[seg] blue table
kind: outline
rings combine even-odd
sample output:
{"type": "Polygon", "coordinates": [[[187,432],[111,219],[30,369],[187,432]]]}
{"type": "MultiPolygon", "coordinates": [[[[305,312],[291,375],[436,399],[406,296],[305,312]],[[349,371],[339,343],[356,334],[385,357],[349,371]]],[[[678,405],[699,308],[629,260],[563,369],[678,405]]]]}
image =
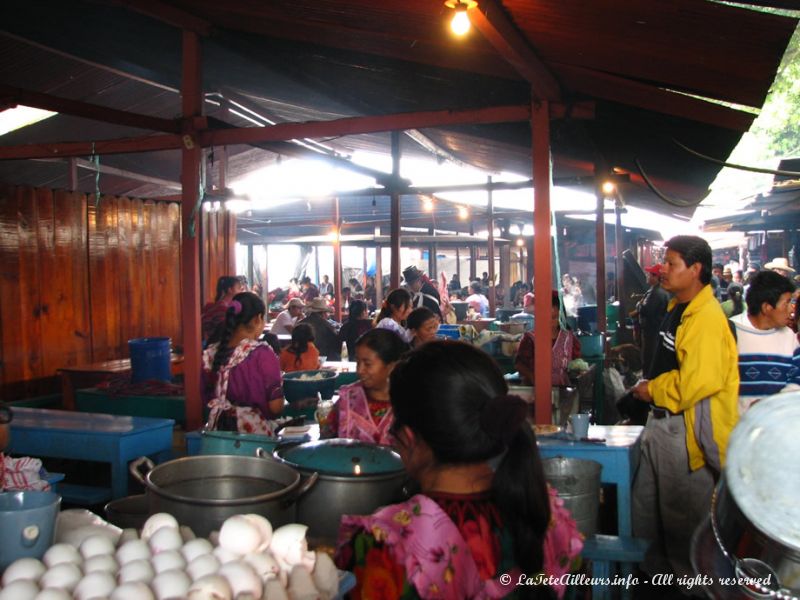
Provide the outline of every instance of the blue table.
{"type": "Polygon", "coordinates": [[[537,436],[539,450],[542,457],[547,458],[559,456],[596,461],[601,464],[601,483],[617,484],[618,536],[632,536],[631,511],[631,495],[632,483],[638,463],[640,451],[640,438],[643,430],[642,426],[589,426],[589,438],[598,439],[606,439],[605,443],[585,442],[577,442],[546,436],[537,436]]]}
{"type": "Polygon", "coordinates": [[[172,436],[174,421],[169,419],[122,416],[94,413],[79,413],[68,411],[27,408],[15,408],[11,424],[11,438],[8,452],[18,455],[61,458],[106,462],[111,464],[111,494],[114,499],[128,495],[128,462],[143,455],[152,456],[157,462],[170,459],[172,451],[172,436]]]}

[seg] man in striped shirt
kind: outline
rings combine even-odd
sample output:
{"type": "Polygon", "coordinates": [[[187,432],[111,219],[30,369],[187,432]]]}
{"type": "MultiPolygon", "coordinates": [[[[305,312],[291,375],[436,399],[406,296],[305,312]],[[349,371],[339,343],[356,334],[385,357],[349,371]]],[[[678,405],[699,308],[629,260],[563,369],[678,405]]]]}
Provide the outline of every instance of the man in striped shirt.
{"type": "Polygon", "coordinates": [[[795,287],[791,280],[774,271],[761,271],[752,278],[746,297],[747,311],[730,319],[736,328],[740,379],[739,400],[739,411],[742,415],[752,404],[767,396],[780,392],[800,389],[800,344],[794,332],[787,326],[794,308],[792,297],[795,287]]]}

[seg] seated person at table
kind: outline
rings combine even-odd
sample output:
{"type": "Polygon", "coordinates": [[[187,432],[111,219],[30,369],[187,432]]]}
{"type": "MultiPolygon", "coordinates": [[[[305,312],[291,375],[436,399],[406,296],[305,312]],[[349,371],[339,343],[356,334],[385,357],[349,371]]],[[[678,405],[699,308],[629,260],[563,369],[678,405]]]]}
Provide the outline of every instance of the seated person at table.
{"type": "Polygon", "coordinates": [[[6,457],[2,451],[7,447],[10,439],[10,424],[13,419],[13,414],[10,406],[0,402],[0,492],[29,490],[48,491],[50,487],[47,481],[41,478],[42,464],[40,459],[27,457],[17,458],[6,457]]]}
{"type": "Polygon", "coordinates": [[[316,297],[306,304],[306,312],[307,316],[300,322],[310,325],[314,331],[314,337],[316,346],[320,354],[326,356],[328,360],[335,361],[341,361],[341,349],[342,345],[338,335],[337,329],[329,318],[330,313],[334,311],[323,297],[316,297]]]}
{"type": "Polygon", "coordinates": [[[348,358],[351,362],[355,360],[355,346],[356,342],[361,336],[372,328],[372,322],[368,315],[368,310],[367,303],[362,300],[353,300],[349,306],[349,317],[343,324],[339,332],[339,337],[346,344],[348,358]]]}
{"type": "Polygon", "coordinates": [[[520,397],[510,396],[502,372],[487,354],[467,343],[452,341],[433,341],[408,354],[395,368],[390,379],[390,396],[394,413],[393,438],[408,474],[420,485],[421,493],[402,503],[383,507],[370,516],[343,516],[336,556],[337,567],[355,572],[358,582],[350,597],[355,599],[380,597],[405,598],[546,598],[563,595],[564,587],[551,588],[543,584],[517,586],[522,573],[533,579],[541,573],[556,580],[567,571],[584,544],[574,521],[552,489],[547,486],[534,435],[525,420],[526,405],[520,397]]]}
{"type": "Polygon", "coordinates": [[[280,367],[283,372],[287,372],[309,370],[315,370],[319,368],[319,352],[314,344],[314,331],[308,324],[300,323],[292,330],[292,337],[290,345],[282,350],[280,357],[280,367]]]}
{"type": "Polygon", "coordinates": [[[230,302],[236,294],[241,293],[247,289],[241,277],[234,276],[223,276],[218,279],[217,285],[215,301],[207,303],[202,309],[201,320],[202,340],[209,344],[219,340],[217,339],[211,339],[224,322],[226,312],[230,302]]]}
{"type": "MultiPolygon", "coordinates": [[[[560,318],[561,310],[558,292],[553,290],[552,294],[550,328],[550,337],[552,345],[552,386],[566,386],[570,384],[566,367],[572,360],[580,357],[580,342],[570,330],[562,328],[560,318]]],[[[527,331],[521,340],[515,360],[515,367],[526,385],[535,385],[534,366],[535,362],[534,331],[527,331]]]]}
{"type": "Polygon", "coordinates": [[[440,323],[438,316],[426,307],[420,307],[413,310],[408,316],[407,321],[408,330],[412,338],[411,343],[412,349],[428,341],[435,339],[440,323]]]}
{"type": "Polygon", "coordinates": [[[389,400],[389,376],[396,363],[409,348],[408,344],[395,333],[385,329],[373,329],[364,334],[356,343],[355,352],[359,381],[339,388],[339,397],[329,425],[338,437],[354,439],[379,444],[389,444],[391,440],[389,432],[392,420],[392,412],[389,400]]]}
{"type": "Polygon", "coordinates": [[[292,298],[285,306],[283,311],[279,313],[273,322],[271,327],[270,332],[276,335],[286,335],[291,334],[293,328],[298,319],[302,317],[305,304],[301,298],[292,298]]]}
{"type": "Polygon", "coordinates": [[[265,303],[252,292],[236,294],[228,307],[220,341],[207,347],[203,355],[204,397],[209,399],[208,405],[210,409],[208,428],[215,429],[272,435],[275,425],[270,421],[282,413],[284,403],[282,383],[278,358],[268,344],[257,341],[264,328],[265,303]]]}
{"type": "Polygon", "coordinates": [[[469,286],[470,295],[465,299],[469,307],[475,313],[477,317],[488,317],[489,315],[490,306],[488,298],[482,293],[482,288],[480,283],[476,281],[472,281],[469,286]]]}
{"type": "Polygon", "coordinates": [[[412,300],[410,292],[403,288],[398,288],[391,291],[384,300],[380,311],[376,318],[376,328],[381,329],[387,329],[397,334],[406,342],[410,342],[411,338],[409,333],[405,326],[405,321],[412,309],[412,300]]]}

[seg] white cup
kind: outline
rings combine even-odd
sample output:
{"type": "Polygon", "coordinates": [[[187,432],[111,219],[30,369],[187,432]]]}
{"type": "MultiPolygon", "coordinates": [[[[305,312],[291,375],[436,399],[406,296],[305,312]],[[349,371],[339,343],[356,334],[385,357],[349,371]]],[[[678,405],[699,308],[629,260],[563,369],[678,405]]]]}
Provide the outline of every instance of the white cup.
{"type": "Polygon", "coordinates": [[[590,415],[586,413],[575,413],[570,416],[570,420],[572,427],[573,435],[576,439],[580,439],[588,437],[588,434],[590,415]]]}

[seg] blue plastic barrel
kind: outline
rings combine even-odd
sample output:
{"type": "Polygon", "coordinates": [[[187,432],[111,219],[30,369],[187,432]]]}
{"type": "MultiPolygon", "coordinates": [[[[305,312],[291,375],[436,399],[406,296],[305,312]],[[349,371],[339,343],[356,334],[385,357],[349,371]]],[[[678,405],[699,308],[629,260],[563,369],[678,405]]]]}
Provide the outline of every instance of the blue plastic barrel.
{"type": "Polygon", "coordinates": [[[170,337],[153,337],[132,339],[128,341],[130,353],[132,374],[132,382],[136,383],[151,380],[171,381],[170,337]]]}

